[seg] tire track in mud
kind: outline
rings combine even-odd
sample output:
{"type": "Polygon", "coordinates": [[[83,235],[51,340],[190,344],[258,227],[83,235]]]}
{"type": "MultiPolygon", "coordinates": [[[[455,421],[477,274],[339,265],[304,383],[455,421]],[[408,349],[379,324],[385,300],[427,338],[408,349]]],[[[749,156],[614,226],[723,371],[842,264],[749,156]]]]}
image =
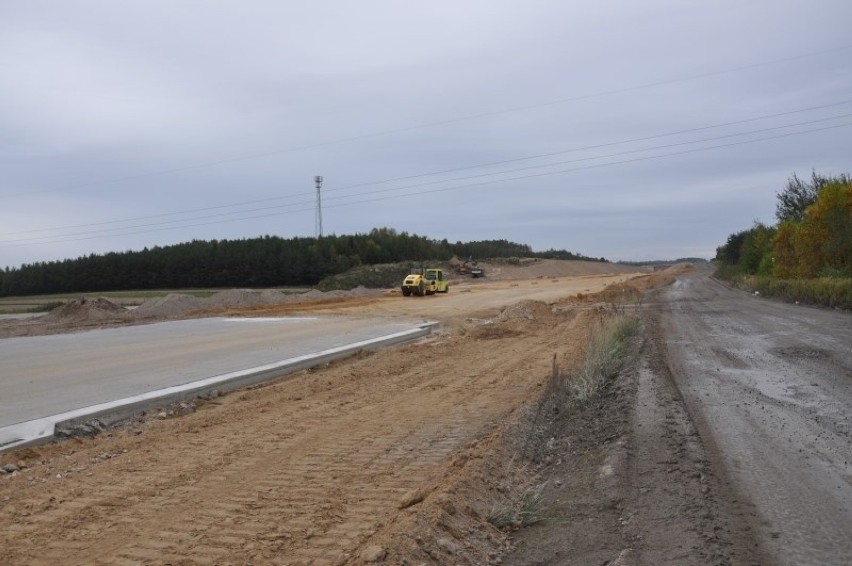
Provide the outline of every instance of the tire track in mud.
{"type": "Polygon", "coordinates": [[[666,339],[656,309],[645,316],[645,339],[637,365],[637,388],[632,419],[630,449],[627,461],[631,521],[625,525],[628,538],[634,540],[635,552],[631,560],[637,564],[720,565],[762,563],[744,524],[732,510],[733,505],[723,473],[712,460],[715,450],[712,440],[699,436],[693,418],[684,402],[667,361],[666,339]]]}
{"type": "Polygon", "coordinates": [[[9,520],[0,532],[0,540],[10,563],[49,564],[149,564],[154,563],[199,564],[233,563],[332,564],[345,562],[376,532],[392,520],[404,495],[429,484],[444,469],[451,454],[483,437],[530,396],[549,369],[552,353],[564,349],[565,335],[548,326],[526,326],[525,333],[501,339],[449,336],[434,344],[414,344],[344,362],[273,385],[231,395],[204,406],[194,414],[177,419],[149,423],[141,436],[122,434],[57,447],[71,474],[33,467],[28,474],[46,483],[18,482],[0,492],[9,520]],[[117,454],[107,461],[98,459],[105,452],[117,454]]]}
{"type": "Polygon", "coordinates": [[[733,516],[741,525],[741,532],[761,554],[756,564],[845,564],[852,549],[846,528],[852,516],[849,464],[848,410],[852,402],[850,334],[852,319],[846,314],[769,301],[731,290],[707,278],[685,278],[664,292],[668,300],[661,310],[662,327],[667,337],[667,362],[706,446],[710,460],[727,480],[720,492],[733,516]]]}

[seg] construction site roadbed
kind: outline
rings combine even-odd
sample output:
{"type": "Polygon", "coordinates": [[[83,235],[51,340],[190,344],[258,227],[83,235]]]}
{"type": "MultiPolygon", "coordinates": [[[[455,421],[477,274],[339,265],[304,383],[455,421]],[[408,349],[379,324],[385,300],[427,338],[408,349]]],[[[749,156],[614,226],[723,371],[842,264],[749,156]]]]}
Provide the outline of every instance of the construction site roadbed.
{"type": "Polygon", "coordinates": [[[190,401],[215,391],[219,393],[275,379],[299,370],[330,362],[362,350],[419,338],[429,333],[436,323],[417,323],[350,317],[274,317],[232,318],[214,317],[40,337],[14,338],[0,341],[0,357],[3,363],[3,378],[0,382],[0,450],[50,438],[56,430],[63,430],[91,419],[97,419],[100,426],[129,418],[156,406],[163,407],[179,401],[190,401]]]}
{"type": "MultiPolygon", "coordinates": [[[[427,297],[373,296],[299,306],[262,306],[242,313],[253,316],[313,316],[435,318],[443,327],[415,341],[354,356],[198,403],[179,416],[156,415],[107,430],[92,438],[80,437],[0,454],[1,543],[7,562],[31,564],[520,564],[783,564],[785,558],[848,556],[848,543],[836,536],[844,520],[822,540],[810,531],[819,524],[802,505],[797,521],[777,522],[773,514],[789,512],[785,502],[753,489],[742,475],[743,454],[725,449],[724,429],[714,429],[716,405],[701,405],[705,392],[734,390],[735,380],[757,374],[742,371],[749,358],[716,357],[710,373],[679,364],[682,339],[668,330],[681,316],[738,321],[731,336],[746,324],[739,313],[766,312],[766,331],[789,341],[785,328],[816,316],[812,310],[778,309],[707,285],[704,273],[687,280],[676,270],[637,277],[622,274],[501,281],[455,286],[448,295],[427,297]],[[631,312],[640,314],[639,331],[631,341],[625,366],[585,403],[564,404],[553,386],[576,378],[586,362],[588,340],[606,319],[631,312]],[[642,291],[677,281],[663,292],[646,298],[642,291]],[[801,539],[813,540],[813,548],[798,544],[801,539]]],[[[848,370],[847,355],[825,340],[820,347],[832,368],[848,370]]],[[[831,510],[836,518],[848,517],[848,485],[837,484],[831,510]]],[[[809,466],[807,436],[797,469],[817,482],[821,468],[809,466]]],[[[835,389],[819,387],[848,408],[847,385],[838,378],[835,389]]],[[[763,415],[766,404],[725,407],[763,415]]],[[[767,398],[790,392],[769,388],[760,393],[767,398]]],[[[817,367],[806,366],[813,379],[821,379],[817,367]]],[[[843,329],[847,319],[831,319],[843,329]]]]}

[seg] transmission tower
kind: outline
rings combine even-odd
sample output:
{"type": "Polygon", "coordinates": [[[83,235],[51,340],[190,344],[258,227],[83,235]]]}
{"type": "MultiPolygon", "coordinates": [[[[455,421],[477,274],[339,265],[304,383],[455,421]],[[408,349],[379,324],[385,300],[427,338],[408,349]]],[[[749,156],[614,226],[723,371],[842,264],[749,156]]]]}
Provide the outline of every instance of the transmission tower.
{"type": "Polygon", "coordinates": [[[315,229],[317,238],[321,238],[323,235],[322,216],[321,199],[321,188],[323,180],[323,176],[315,176],[314,179],[316,187],[316,208],[315,229]]]}

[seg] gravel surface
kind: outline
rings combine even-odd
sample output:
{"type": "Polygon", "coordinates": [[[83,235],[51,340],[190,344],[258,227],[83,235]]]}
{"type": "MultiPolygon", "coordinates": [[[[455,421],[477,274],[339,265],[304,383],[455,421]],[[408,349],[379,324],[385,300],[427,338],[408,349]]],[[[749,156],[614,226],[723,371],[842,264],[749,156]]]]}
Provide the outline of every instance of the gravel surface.
{"type": "Polygon", "coordinates": [[[797,565],[848,564],[852,551],[852,438],[850,432],[852,397],[852,314],[779,303],[730,289],[704,275],[681,278],[662,295],[661,317],[669,368],[701,435],[712,463],[732,485],[723,493],[733,515],[740,520],[768,558],[765,563],[797,565]]]}

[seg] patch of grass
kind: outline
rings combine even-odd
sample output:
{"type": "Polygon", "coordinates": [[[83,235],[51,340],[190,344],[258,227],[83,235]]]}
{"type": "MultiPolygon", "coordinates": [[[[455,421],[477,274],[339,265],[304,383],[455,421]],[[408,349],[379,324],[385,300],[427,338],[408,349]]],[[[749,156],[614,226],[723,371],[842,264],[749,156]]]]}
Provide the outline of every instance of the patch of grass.
{"type": "Polygon", "coordinates": [[[49,301],[29,308],[26,312],[31,313],[36,313],[49,312],[67,303],[64,301],[49,301]]]}
{"type": "Polygon", "coordinates": [[[522,447],[523,458],[533,461],[541,461],[547,452],[545,443],[555,422],[564,414],[569,414],[575,409],[582,409],[601,394],[610,380],[616,376],[623,365],[629,339],[637,330],[639,322],[636,308],[629,305],[611,305],[602,312],[603,318],[591,329],[582,364],[566,373],[561,372],[555,354],[553,358],[551,376],[546,382],[537,404],[530,411],[529,437],[522,447]]]}
{"type": "Polygon", "coordinates": [[[543,493],[547,483],[525,490],[516,501],[508,507],[494,510],[488,515],[487,520],[496,528],[503,531],[509,531],[527,527],[544,520],[539,514],[540,505],[543,499],[543,493]]]}
{"type": "Polygon", "coordinates": [[[806,279],[778,279],[773,277],[744,275],[728,269],[720,269],[716,271],[715,276],[726,281],[737,288],[759,293],[764,296],[776,298],[784,301],[852,310],[852,277],[830,276],[806,279]]]}
{"type": "Polygon", "coordinates": [[[364,265],[353,268],[345,272],[327,277],[318,283],[316,287],[319,291],[350,290],[360,286],[371,288],[390,288],[399,286],[405,277],[416,264],[404,262],[403,263],[368,265],[364,265]]]}
{"type": "Polygon", "coordinates": [[[719,279],[732,282],[736,280],[741,279],[741,275],[739,271],[736,266],[734,266],[723,264],[718,264],[718,265],[713,275],[719,279]]]}
{"type": "Polygon", "coordinates": [[[387,264],[364,265],[353,268],[343,273],[326,277],[316,287],[319,291],[350,290],[360,286],[379,289],[396,288],[400,286],[405,276],[410,273],[412,268],[419,267],[434,267],[443,269],[446,277],[452,275],[453,271],[447,262],[433,261],[425,262],[403,262],[387,264]]]}
{"type": "Polygon", "coordinates": [[[609,379],[613,378],[621,368],[624,358],[628,338],[635,333],[638,326],[638,320],[636,316],[620,312],[616,312],[601,322],[591,333],[583,365],[572,373],[566,383],[569,401],[584,404],[596,396],[603,388],[609,379]]]}
{"type": "Polygon", "coordinates": [[[826,306],[832,308],[852,309],[852,278],[824,277],[812,279],[797,279],[783,280],[766,277],[755,277],[745,277],[742,282],[747,288],[766,296],[775,297],[785,301],[826,306]]]}

